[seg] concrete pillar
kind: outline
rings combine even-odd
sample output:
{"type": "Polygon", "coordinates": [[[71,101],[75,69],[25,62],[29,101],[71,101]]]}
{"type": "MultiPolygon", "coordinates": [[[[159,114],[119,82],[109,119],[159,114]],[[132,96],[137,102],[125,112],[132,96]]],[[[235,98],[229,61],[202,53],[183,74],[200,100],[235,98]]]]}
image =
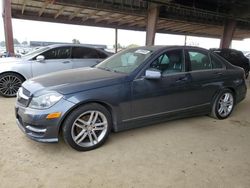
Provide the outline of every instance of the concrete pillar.
{"type": "Polygon", "coordinates": [[[220,48],[229,48],[234,34],[234,32],[236,28],[236,21],[234,20],[228,20],[225,22],[223,34],[220,42],[220,48]]]}
{"type": "Polygon", "coordinates": [[[11,14],[11,0],[3,0],[3,12],[2,17],[3,15],[4,28],[5,38],[6,50],[11,56],[14,55],[14,49],[13,40],[13,36],[11,14]]]}
{"type": "Polygon", "coordinates": [[[155,4],[151,3],[149,3],[147,19],[147,23],[146,36],[146,45],[154,45],[155,36],[157,23],[158,18],[159,14],[159,6],[155,4]]]}

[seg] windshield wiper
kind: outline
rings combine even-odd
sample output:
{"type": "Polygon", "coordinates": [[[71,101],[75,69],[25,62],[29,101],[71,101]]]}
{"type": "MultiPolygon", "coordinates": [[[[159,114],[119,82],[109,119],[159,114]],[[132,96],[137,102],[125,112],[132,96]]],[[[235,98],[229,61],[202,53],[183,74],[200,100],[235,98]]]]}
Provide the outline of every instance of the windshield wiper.
{"type": "Polygon", "coordinates": [[[105,67],[97,67],[97,68],[111,72],[117,73],[121,73],[124,74],[124,72],[119,71],[105,67]]]}
{"type": "Polygon", "coordinates": [[[112,72],[112,70],[106,67],[96,67],[102,70],[104,70],[112,72]]]}

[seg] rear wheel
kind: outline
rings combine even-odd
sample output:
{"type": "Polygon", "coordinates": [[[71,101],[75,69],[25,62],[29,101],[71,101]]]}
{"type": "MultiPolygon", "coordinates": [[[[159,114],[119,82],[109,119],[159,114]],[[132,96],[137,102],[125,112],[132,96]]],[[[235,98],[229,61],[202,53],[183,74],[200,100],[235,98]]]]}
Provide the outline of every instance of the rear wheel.
{"type": "Polygon", "coordinates": [[[249,74],[249,71],[246,71],[245,73],[245,77],[248,78],[249,74]]]}
{"type": "Polygon", "coordinates": [[[67,143],[73,148],[79,151],[86,151],[94,149],[100,147],[107,139],[111,129],[111,116],[108,110],[104,107],[98,104],[94,103],[90,104],[86,104],[74,110],[66,119],[63,125],[63,137],[66,143],[67,143]]]}
{"type": "Polygon", "coordinates": [[[213,104],[211,115],[213,117],[219,119],[225,119],[225,118],[229,117],[233,110],[235,103],[234,96],[231,90],[227,89],[225,89],[219,94],[213,104]]]}
{"type": "Polygon", "coordinates": [[[21,86],[21,85],[24,81],[24,78],[21,76],[15,73],[5,73],[0,75],[0,95],[1,95],[5,97],[15,97],[18,90],[21,86]]]}

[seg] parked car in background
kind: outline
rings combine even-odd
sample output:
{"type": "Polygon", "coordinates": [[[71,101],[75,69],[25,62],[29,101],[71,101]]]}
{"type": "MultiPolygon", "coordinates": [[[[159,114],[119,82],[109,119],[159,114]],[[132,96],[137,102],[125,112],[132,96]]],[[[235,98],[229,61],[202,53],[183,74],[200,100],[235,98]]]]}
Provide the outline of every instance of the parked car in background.
{"type": "Polygon", "coordinates": [[[48,46],[41,48],[19,58],[6,58],[0,59],[0,95],[7,97],[11,97],[15,96],[19,88],[24,81],[33,77],[39,76],[44,74],[70,69],[93,66],[110,55],[104,50],[82,45],[68,44],[60,44],[48,46]]]}
{"type": "Polygon", "coordinates": [[[23,132],[32,139],[43,142],[57,142],[61,132],[64,139],[75,150],[84,151],[94,149],[102,145],[108,137],[111,130],[118,131],[135,128],[169,119],[180,118],[197,115],[205,115],[209,114],[213,117],[220,119],[226,119],[232,112],[235,105],[245,98],[247,91],[243,69],[232,65],[216,54],[205,49],[193,47],[176,47],[153,46],[147,47],[130,48],[114,55],[92,68],[69,70],[34,78],[24,82],[18,92],[15,110],[17,123],[23,132]]]}
{"type": "Polygon", "coordinates": [[[232,64],[236,66],[238,66],[244,69],[246,78],[249,76],[250,65],[249,60],[242,52],[234,49],[211,49],[211,50],[219,55],[224,58],[232,64]]]}
{"type": "Polygon", "coordinates": [[[244,54],[249,60],[249,65],[250,63],[250,52],[248,52],[244,54]]]}

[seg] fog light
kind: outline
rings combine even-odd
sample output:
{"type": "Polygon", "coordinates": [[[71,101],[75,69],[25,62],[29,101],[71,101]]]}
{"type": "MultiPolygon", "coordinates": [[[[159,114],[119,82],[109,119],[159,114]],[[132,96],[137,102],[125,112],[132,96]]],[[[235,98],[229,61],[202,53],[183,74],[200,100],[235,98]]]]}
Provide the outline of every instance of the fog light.
{"type": "Polygon", "coordinates": [[[46,118],[47,119],[55,119],[60,117],[61,116],[61,112],[53,112],[55,113],[48,114],[46,118]]]}

